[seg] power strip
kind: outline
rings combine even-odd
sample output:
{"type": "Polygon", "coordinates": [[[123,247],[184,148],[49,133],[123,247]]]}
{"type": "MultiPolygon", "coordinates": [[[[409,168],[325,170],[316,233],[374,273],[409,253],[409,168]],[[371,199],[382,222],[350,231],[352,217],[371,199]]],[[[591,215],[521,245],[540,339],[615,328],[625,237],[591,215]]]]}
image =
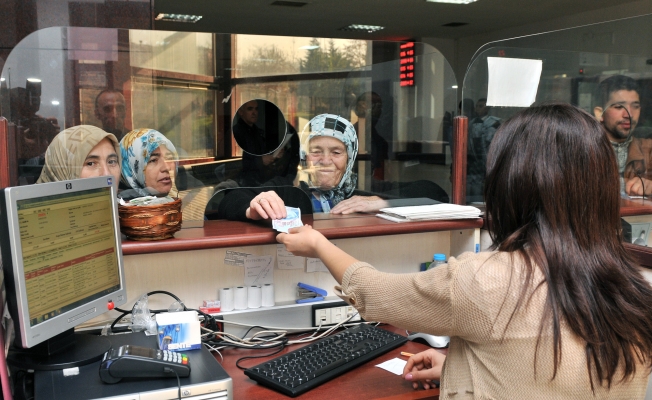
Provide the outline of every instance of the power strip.
{"type": "Polygon", "coordinates": [[[341,322],[354,315],[349,322],[362,321],[362,319],[355,308],[343,301],[341,302],[334,302],[323,304],[312,304],[312,325],[316,327],[320,325],[323,326],[334,325],[341,322]]]}

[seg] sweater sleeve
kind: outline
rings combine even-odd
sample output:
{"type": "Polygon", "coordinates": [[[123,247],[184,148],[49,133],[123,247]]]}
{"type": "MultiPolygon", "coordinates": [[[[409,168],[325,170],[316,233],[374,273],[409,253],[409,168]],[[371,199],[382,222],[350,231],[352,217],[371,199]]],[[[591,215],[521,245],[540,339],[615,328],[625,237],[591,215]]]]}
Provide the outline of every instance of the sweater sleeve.
{"type": "Polygon", "coordinates": [[[357,308],[361,315],[365,320],[382,322],[413,331],[424,332],[440,335],[453,336],[452,321],[451,282],[456,268],[447,263],[427,271],[417,273],[397,274],[385,273],[378,271],[368,264],[363,262],[357,262],[350,266],[346,271],[343,278],[342,285],[335,288],[336,293],[343,299],[357,308]]]}

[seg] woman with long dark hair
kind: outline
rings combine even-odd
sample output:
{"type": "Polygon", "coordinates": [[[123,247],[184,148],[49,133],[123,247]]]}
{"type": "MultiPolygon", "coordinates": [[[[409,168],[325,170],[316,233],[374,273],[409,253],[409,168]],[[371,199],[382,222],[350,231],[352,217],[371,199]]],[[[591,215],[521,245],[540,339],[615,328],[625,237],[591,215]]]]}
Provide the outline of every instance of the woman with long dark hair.
{"type": "Polygon", "coordinates": [[[598,122],[585,112],[568,104],[550,104],[528,108],[504,123],[497,132],[489,150],[485,186],[487,225],[494,243],[491,251],[452,257],[446,265],[416,274],[386,274],[352,258],[307,225],[277,237],[295,255],[321,258],[340,285],[336,289],[340,296],[356,307],[366,320],[382,321],[414,331],[452,336],[447,357],[432,349],[409,358],[404,377],[416,386],[430,387],[432,380],[441,380],[441,398],[564,399],[604,398],[635,399],[644,397],[650,371],[652,348],[652,289],[622,245],[620,232],[618,171],[613,151],[598,122]]]}

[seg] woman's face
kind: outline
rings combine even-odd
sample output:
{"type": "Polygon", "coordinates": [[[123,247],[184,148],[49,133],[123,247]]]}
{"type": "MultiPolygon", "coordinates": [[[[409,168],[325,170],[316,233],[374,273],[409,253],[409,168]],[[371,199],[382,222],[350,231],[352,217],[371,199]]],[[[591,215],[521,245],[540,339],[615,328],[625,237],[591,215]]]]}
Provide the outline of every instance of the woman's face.
{"type": "Polygon", "coordinates": [[[112,175],[115,179],[116,184],[119,181],[121,173],[119,159],[112,142],[109,139],[105,138],[91,149],[85,160],[80,174],[80,178],[85,178],[112,175]]]}
{"type": "Polygon", "coordinates": [[[144,171],[145,181],[145,187],[155,194],[167,195],[171,189],[172,185],[172,178],[170,172],[171,168],[173,171],[174,154],[168,150],[165,145],[161,145],[152,152],[144,171]]]}
{"type": "Polygon", "coordinates": [[[313,177],[313,183],[322,190],[329,190],[337,186],[345,173],[348,160],[346,146],[339,140],[333,137],[325,136],[317,136],[310,140],[308,152],[306,158],[309,169],[313,177]]]}

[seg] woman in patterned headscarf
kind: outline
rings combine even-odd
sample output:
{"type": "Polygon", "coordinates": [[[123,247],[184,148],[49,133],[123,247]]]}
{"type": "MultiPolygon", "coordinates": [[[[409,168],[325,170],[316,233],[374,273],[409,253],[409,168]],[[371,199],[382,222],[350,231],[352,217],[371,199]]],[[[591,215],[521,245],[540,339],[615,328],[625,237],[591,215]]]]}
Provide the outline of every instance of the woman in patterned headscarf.
{"type": "Polygon", "coordinates": [[[120,151],[117,139],[114,135],[94,126],[88,125],[81,125],[62,130],[52,141],[45,152],[45,163],[37,183],[43,183],[99,176],[114,176],[116,185],[120,178],[120,151]]]}
{"type": "Polygon", "coordinates": [[[137,129],[126,134],[120,142],[120,147],[122,158],[122,180],[133,192],[124,191],[120,193],[127,198],[152,195],[159,196],[167,196],[173,186],[173,180],[176,173],[176,161],[178,157],[174,145],[161,133],[152,129],[137,129]]]}
{"type": "Polygon", "coordinates": [[[322,114],[313,118],[304,128],[301,137],[300,159],[304,167],[302,171],[307,177],[307,181],[299,181],[303,190],[310,193],[313,201],[313,211],[318,212],[328,212],[341,201],[352,196],[357,184],[357,175],[352,172],[358,150],[358,142],[356,133],[352,124],[344,118],[331,114],[322,114]]]}
{"type": "MultiPolygon", "coordinates": [[[[358,139],[353,125],[342,117],[332,114],[322,114],[313,118],[302,131],[300,157],[303,164],[298,183],[299,187],[312,201],[312,212],[320,212],[341,214],[376,211],[388,204],[378,196],[356,195],[357,175],[352,172],[358,150],[358,139]]],[[[218,213],[223,218],[238,220],[280,219],[286,216],[285,205],[301,208],[303,194],[286,187],[280,187],[270,191],[263,191],[259,189],[243,188],[230,192],[220,203],[218,213]]]]}

